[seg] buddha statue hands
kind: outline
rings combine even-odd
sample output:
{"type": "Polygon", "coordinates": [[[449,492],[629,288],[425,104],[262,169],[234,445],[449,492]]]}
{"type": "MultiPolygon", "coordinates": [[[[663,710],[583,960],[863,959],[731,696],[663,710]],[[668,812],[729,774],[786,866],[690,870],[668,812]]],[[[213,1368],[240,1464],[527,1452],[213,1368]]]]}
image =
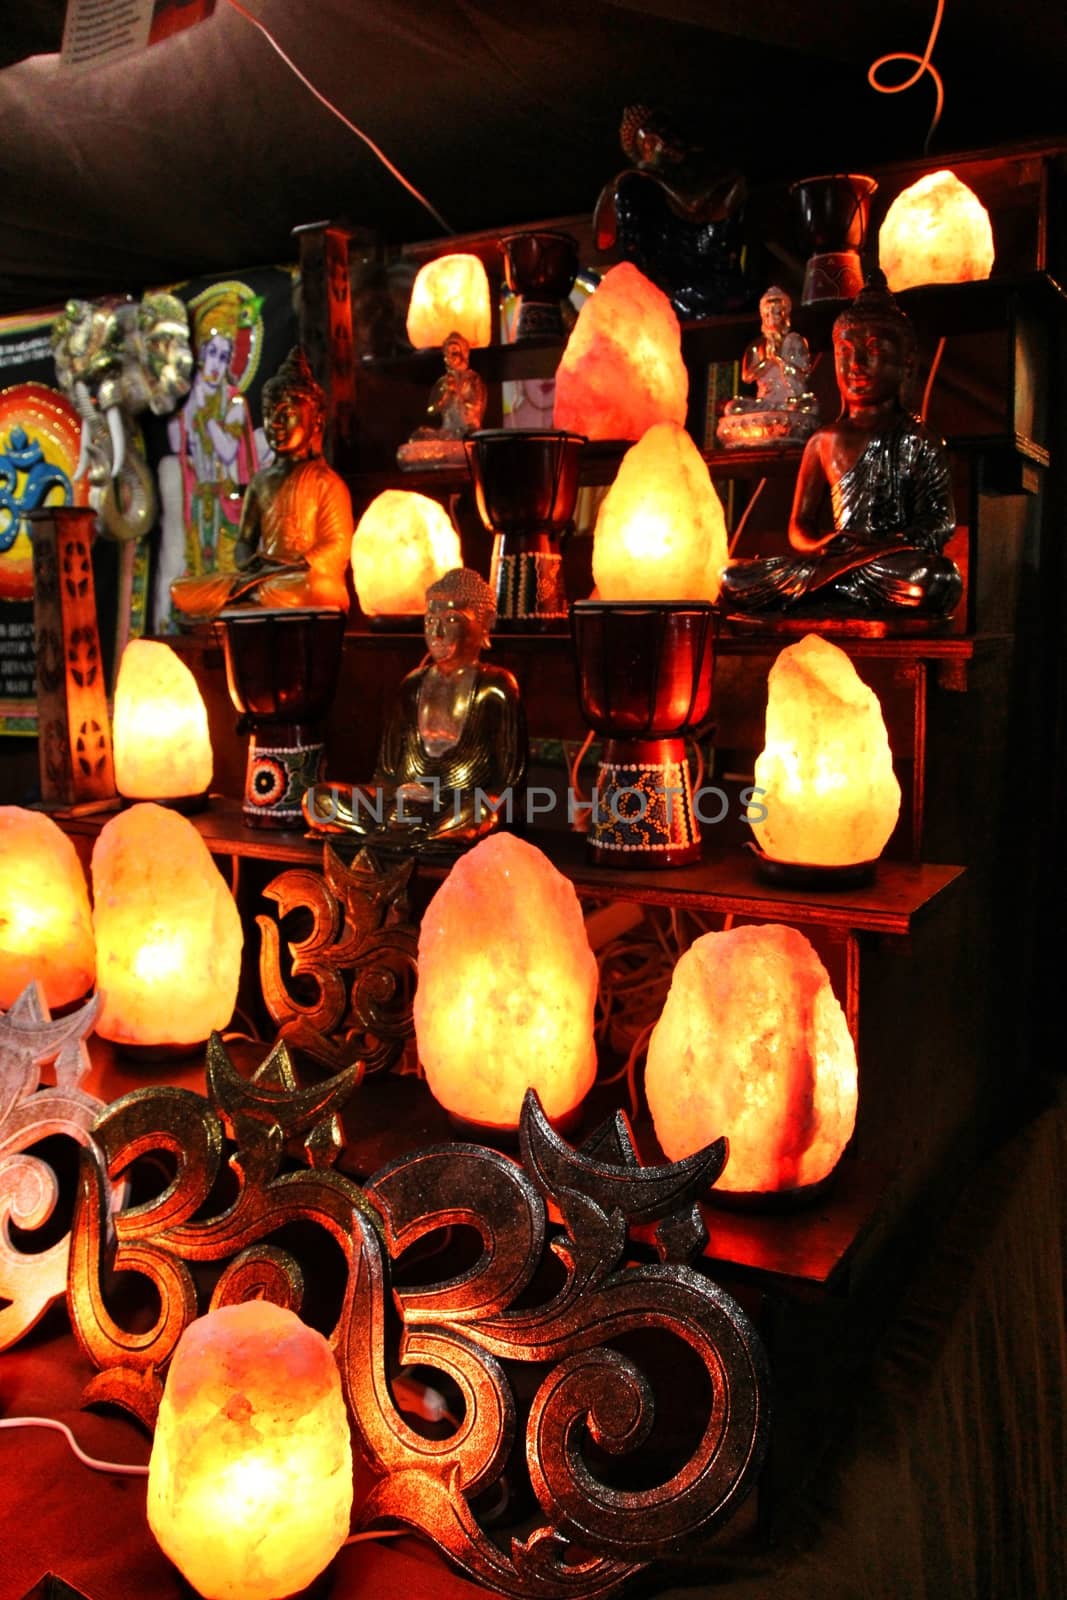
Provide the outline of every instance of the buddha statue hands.
{"type": "Polygon", "coordinates": [[[741,373],[743,382],[756,385],[755,397],[739,396],[728,402],[716,428],[719,441],[729,448],[778,442],[803,442],[815,428],[818,420],[816,398],[806,387],[812,363],[805,338],[790,327],[792,301],[787,292],[774,285],[760,299],[761,333],[745,352],[741,373]]]}
{"type": "Polygon", "coordinates": [[[456,568],[427,589],[425,623],[428,660],[403,680],[398,704],[383,737],[375,777],[369,786],[320,784],[308,789],[303,802],[304,817],[315,833],[348,833],[377,848],[411,851],[430,849],[446,852],[463,849],[510,818],[526,767],[525,726],[517,682],[508,671],[480,662],[495,615],[495,601],[489,585],[469,569],[456,568]]]}
{"type": "Polygon", "coordinates": [[[170,586],[174,607],[193,620],[209,619],[231,604],[347,610],[349,601],[346,577],[354,525],[350,497],[344,481],[322,458],[326,414],[325,393],[314,377],[303,351],[297,346],[263,389],[264,429],[275,459],[253,475],[244,499],[236,543],[237,570],[178,579],[170,586]]]}
{"type": "Polygon", "coordinates": [[[799,612],[804,615],[949,617],[962,596],[961,573],[941,551],[956,527],[950,476],[944,445],[904,405],[903,396],[913,372],[917,353],[913,327],[881,280],[868,285],[835,321],[833,332],[835,368],[843,405],[839,418],[812,433],[801,460],[789,528],[789,541],[797,555],[733,562],[724,573],[722,604],[727,609],[755,612],[799,612]],[[833,529],[823,531],[819,516],[828,494],[832,510],[833,529]]]}
{"type": "Polygon", "coordinates": [[[451,332],[441,346],[446,371],[434,384],[427,407],[427,423],[416,428],[408,441],[399,448],[397,457],[400,467],[416,467],[439,464],[444,465],[466,461],[462,440],[466,435],[480,428],[485,411],[487,392],[483,379],[469,364],[470,343],[461,333],[451,332]]]}

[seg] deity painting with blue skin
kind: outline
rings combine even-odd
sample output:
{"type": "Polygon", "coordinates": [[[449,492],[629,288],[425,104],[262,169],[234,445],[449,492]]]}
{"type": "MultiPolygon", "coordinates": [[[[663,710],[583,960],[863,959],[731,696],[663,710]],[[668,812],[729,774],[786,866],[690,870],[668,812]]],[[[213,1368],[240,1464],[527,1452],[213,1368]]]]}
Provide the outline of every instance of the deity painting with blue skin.
{"type": "Polygon", "coordinates": [[[232,571],[243,492],[257,469],[272,458],[262,430],[255,429],[244,393],[254,374],[262,337],[261,302],[243,283],[226,281],[197,296],[190,305],[197,368],[188,397],[168,425],[169,454],[159,464],[162,531],[156,582],[156,629],[162,632],[175,626],[170,605],[170,585],[177,577],[232,571]],[[236,373],[236,350],[242,329],[250,334],[253,354],[236,373]]]}

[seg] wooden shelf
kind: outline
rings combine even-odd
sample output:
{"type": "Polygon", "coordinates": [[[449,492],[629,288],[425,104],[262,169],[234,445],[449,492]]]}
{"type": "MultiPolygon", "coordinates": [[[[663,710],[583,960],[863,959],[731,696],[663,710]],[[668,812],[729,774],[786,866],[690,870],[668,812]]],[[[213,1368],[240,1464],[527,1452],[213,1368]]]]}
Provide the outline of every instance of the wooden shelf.
{"type": "MultiPolygon", "coordinates": [[[[757,879],[753,857],[747,851],[706,848],[702,862],[677,869],[643,870],[595,867],[586,862],[584,838],[563,830],[533,829],[526,834],[584,894],[648,905],[678,906],[703,912],[890,936],[905,936],[963,876],[963,867],[882,861],[873,885],[864,889],[787,892],[757,879]]],[[[301,833],[249,828],[244,822],[239,801],[215,796],[206,810],[190,818],[213,855],[273,861],[281,867],[294,864],[319,866],[324,842],[333,842],[342,849],[351,842],[339,835],[332,841],[310,838],[301,833]]],[[[106,820],[105,815],[56,818],[67,833],[93,838],[106,820]]],[[[440,864],[420,863],[418,871],[432,881],[444,877],[449,868],[440,864]]]]}

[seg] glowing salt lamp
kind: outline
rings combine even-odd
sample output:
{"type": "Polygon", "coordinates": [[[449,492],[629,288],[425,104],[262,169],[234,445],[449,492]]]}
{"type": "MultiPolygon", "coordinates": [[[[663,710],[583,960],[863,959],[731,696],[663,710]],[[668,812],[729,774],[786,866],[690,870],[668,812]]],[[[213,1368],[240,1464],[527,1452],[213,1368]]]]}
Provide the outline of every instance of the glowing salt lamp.
{"type": "Polygon", "coordinates": [[[406,322],[408,338],[415,349],[439,347],[450,333],[460,333],[472,347],[490,344],[492,318],[489,284],[485,269],[478,256],[456,253],[438,257],[420,267],[413,286],[406,322]]]}
{"type": "Polygon", "coordinates": [[[483,840],[457,861],[429,904],[421,923],[414,1016],[418,1052],[432,1093],[447,1110],[463,1120],[499,1128],[517,1126],[526,1088],[536,1088],[548,1117],[558,1120],[577,1107],[593,1082],[596,1064],[592,1022],[598,974],[575,890],[536,847],[500,831],[483,840]]]}
{"type": "Polygon", "coordinates": [[[152,803],[140,803],[107,821],[96,842],[91,858],[98,985],[104,1000],[96,1031],[104,1037],[127,1046],[194,1046],[228,1024],[236,1002],[243,938],[240,917],[230,891],[193,824],[178,813],[152,803]]]}
{"type": "Polygon", "coordinates": [[[844,651],[820,636],[808,635],[779,654],[769,673],[764,749],[756,760],[754,781],[765,819],[749,823],[763,852],[771,861],[840,868],[873,861],[880,855],[896,823],[900,806],[900,787],[894,773],[888,737],[877,696],[861,679],[844,651]]]}
{"type": "Polygon", "coordinates": [[[87,884],[73,844],[49,816],[17,807],[0,806],[0,1008],[8,1010],[34,977],[41,983],[48,1006],[53,1009],[76,1000],[92,988],[95,971],[95,952],[87,884]]]}
{"type": "Polygon", "coordinates": [[[205,705],[192,672],[166,643],[136,639],[128,642],[121,659],[114,696],[113,735],[116,787],[126,798],[165,800],[203,796],[211,784],[213,760],[205,705]]]}
{"type": "Polygon", "coordinates": [[[599,598],[608,601],[655,600],[717,600],[729,554],[723,511],[702,456],[685,429],[672,422],[656,423],[627,451],[599,511],[594,534],[593,573],[599,598]]]}
{"type": "Polygon", "coordinates": [[[357,525],[352,544],[351,559],[355,589],[363,612],[369,616],[423,615],[426,589],[449,571],[463,565],[459,537],[446,511],[436,500],[414,492],[388,488],[370,503],[357,525]]]}
{"type": "Polygon", "coordinates": [[[879,233],[879,263],[893,292],[924,284],[961,282],[989,278],[994,262],[993,236],[989,214],[975,194],[948,169],[926,175],[897,196],[890,206],[879,233]]]}
{"type": "Polygon", "coordinates": [[[303,1590],[326,1568],[348,1536],[353,1490],[350,1434],[338,1369],[326,1339],[292,1312],[260,1299],[213,1310],[187,1327],[172,1358],[158,1417],[149,1466],[147,1508],[149,1526],[164,1552],[205,1600],[277,1600],[303,1590]]]}
{"type": "Polygon", "coordinates": [[[557,370],[553,427],[580,433],[589,438],[638,440],[656,423],[670,421],[683,426],[687,413],[688,373],[682,358],[680,325],[668,298],[628,261],[612,267],[582,307],[557,370]]]}
{"type": "Polygon", "coordinates": [[[857,1069],[855,1047],[824,967],[807,939],[795,929],[771,924],[702,935],[678,960],[665,1006],[649,1041],[645,1086],[659,1144],[670,1159],[678,1160],[724,1134],[729,1140],[729,1158],[716,1190],[737,1194],[774,1193],[809,1187],[829,1176],[852,1134],[857,1106],[857,1069]]]}

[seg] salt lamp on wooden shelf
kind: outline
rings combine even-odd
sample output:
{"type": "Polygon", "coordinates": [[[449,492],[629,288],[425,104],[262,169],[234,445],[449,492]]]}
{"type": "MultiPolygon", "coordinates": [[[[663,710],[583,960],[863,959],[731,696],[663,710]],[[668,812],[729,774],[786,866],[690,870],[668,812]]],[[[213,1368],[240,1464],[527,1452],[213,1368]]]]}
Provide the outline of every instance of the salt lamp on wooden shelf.
{"type": "Polygon", "coordinates": [[[598,974],[575,889],[539,849],[502,831],[477,844],[455,864],[423,914],[419,940],[419,981],[413,1007],[418,1052],[432,1094],[454,1117],[486,1129],[516,1130],[526,1090],[535,1088],[547,1116],[557,1122],[575,1112],[592,1084],[597,1065],[592,1024],[598,974]]]}
{"type": "Polygon", "coordinates": [[[722,1135],[729,1141],[728,1160],[711,1196],[752,1200],[809,1194],[829,1177],[852,1135],[858,1098],[856,1050],[827,973],[809,941],[796,929],[769,923],[703,935],[678,959],[665,1007],[651,1034],[644,1085],[659,1144],[670,1160],[680,1160],[722,1135]]]}
{"type": "Polygon", "coordinates": [[[438,501],[411,491],[387,488],[370,503],[357,524],[352,544],[351,558],[354,586],[362,611],[373,623],[384,625],[401,621],[422,624],[427,588],[449,571],[463,565],[459,537],[446,510],[438,501]]]}
{"type": "Polygon", "coordinates": [[[975,194],[949,169],[927,174],[899,194],[891,204],[878,234],[879,264],[893,293],[925,284],[958,283],[989,278],[994,262],[994,241],[989,213],[975,194]]]}
{"type": "Polygon", "coordinates": [[[84,872],[71,840],[48,815],[16,807],[3,805],[0,809],[0,1009],[9,1009],[33,978],[39,980],[48,1006],[53,1009],[77,1000],[92,989],[96,967],[92,920],[84,872]]]}
{"type": "Polygon", "coordinates": [[[119,668],[114,696],[113,733],[116,785],[120,794],[129,799],[168,802],[188,811],[205,803],[214,770],[206,708],[193,674],[171,647],[163,642],[134,639],[125,646],[119,668]]]}
{"type": "Polygon", "coordinates": [[[859,676],[845,652],[825,638],[811,634],[780,652],[769,673],[764,747],[755,764],[754,801],[749,816],[762,874],[798,888],[833,883],[843,887],[871,880],[876,863],[898,820],[901,790],[894,772],[887,731],[878,698],[859,676]]]}
{"type": "Polygon", "coordinates": [[[94,845],[91,862],[97,954],[97,982],[104,1000],[96,1031],[130,1053],[144,1056],[190,1053],[229,1023],[236,1003],[243,938],[240,916],[228,887],[193,824],[175,811],[144,801],[108,820],[94,845]]]}

